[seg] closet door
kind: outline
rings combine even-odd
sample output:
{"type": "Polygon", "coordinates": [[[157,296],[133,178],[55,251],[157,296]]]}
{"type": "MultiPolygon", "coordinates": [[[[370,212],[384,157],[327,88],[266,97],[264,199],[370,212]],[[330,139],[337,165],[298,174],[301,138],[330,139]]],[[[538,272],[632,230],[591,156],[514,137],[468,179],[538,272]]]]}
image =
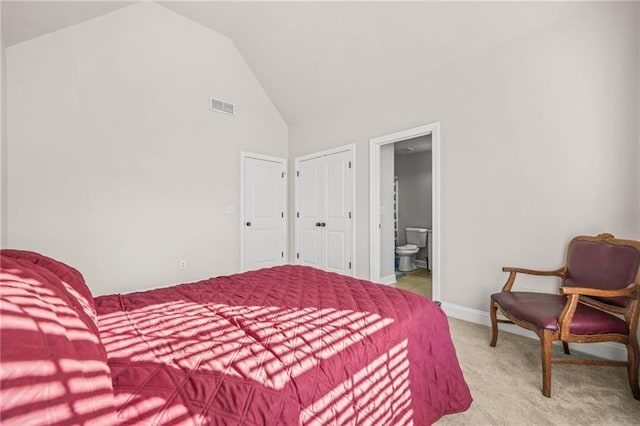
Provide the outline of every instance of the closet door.
{"type": "Polygon", "coordinates": [[[296,176],[296,181],[298,185],[298,202],[299,208],[297,214],[296,222],[300,227],[300,246],[296,256],[296,263],[302,264],[319,268],[324,268],[323,232],[321,226],[324,208],[325,176],[324,164],[321,158],[300,161],[296,176]]]}
{"type": "Polygon", "coordinates": [[[352,150],[342,151],[309,156],[296,161],[296,263],[310,266],[347,275],[353,275],[353,236],[353,219],[352,207],[353,203],[352,172],[352,150]]]}
{"type": "Polygon", "coordinates": [[[350,152],[342,152],[324,157],[325,184],[324,195],[323,224],[327,224],[323,228],[324,236],[323,257],[325,261],[324,269],[331,271],[350,275],[351,261],[351,195],[351,186],[350,152]]]}

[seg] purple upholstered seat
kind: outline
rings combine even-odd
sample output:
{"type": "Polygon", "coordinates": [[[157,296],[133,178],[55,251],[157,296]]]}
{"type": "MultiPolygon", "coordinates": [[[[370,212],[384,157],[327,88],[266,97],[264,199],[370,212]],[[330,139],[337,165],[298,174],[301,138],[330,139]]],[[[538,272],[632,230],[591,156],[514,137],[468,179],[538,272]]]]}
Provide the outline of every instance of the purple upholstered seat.
{"type": "MultiPolygon", "coordinates": [[[[566,303],[566,296],[551,294],[528,292],[506,292],[494,294],[491,298],[498,303],[502,309],[508,311],[514,316],[520,319],[534,324],[539,329],[546,329],[555,332],[559,331],[558,319],[566,303]]],[[[589,335],[614,333],[628,335],[629,329],[625,321],[615,316],[580,303],[571,322],[570,333],[578,335],[589,335]]]]}

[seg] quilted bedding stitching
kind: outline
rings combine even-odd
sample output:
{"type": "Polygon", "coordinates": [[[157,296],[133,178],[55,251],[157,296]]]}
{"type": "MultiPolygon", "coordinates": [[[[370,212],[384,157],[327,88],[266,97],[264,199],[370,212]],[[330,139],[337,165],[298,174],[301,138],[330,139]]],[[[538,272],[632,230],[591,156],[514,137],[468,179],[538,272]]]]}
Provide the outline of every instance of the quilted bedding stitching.
{"type": "Polygon", "coordinates": [[[146,292],[96,298],[102,336],[113,372],[119,417],[124,422],[207,424],[290,424],[313,423],[354,424],[381,423],[430,424],[445,414],[466,410],[472,401],[458,364],[445,317],[435,305],[420,296],[355,279],[300,266],[284,266],[146,292]],[[143,381],[134,370],[145,367],[146,363],[157,366],[143,381]]]}

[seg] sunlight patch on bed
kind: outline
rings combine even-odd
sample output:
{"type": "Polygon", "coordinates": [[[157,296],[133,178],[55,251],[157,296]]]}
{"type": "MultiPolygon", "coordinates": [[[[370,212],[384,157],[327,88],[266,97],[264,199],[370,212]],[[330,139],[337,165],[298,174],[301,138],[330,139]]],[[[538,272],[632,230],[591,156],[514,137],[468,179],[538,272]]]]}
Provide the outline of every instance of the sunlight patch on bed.
{"type": "Polygon", "coordinates": [[[206,371],[250,379],[276,390],[283,389],[290,380],[318,367],[321,361],[336,355],[359,343],[393,323],[393,319],[368,312],[311,307],[297,308],[273,306],[233,306],[221,304],[204,305],[185,301],[175,301],[169,304],[152,304],[135,310],[110,314],[101,318],[102,337],[109,353],[116,358],[119,352],[127,353],[132,361],[142,361],[157,358],[165,362],[172,363],[182,370],[189,370],[197,366],[199,371],[206,371]],[[138,334],[132,334],[128,322],[135,322],[138,334]],[[129,335],[120,334],[123,329],[129,329],[129,335]],[[202,356],[211,352],[214,356],[202,356]]]}
{"type": "Polygon", "coordinates": [[[303,410],[300,415],[300,424],[308,425],[329,424],[412,424],[411,396],[409,381],[408,341],[405,339],[317,400],[303,410]]]}

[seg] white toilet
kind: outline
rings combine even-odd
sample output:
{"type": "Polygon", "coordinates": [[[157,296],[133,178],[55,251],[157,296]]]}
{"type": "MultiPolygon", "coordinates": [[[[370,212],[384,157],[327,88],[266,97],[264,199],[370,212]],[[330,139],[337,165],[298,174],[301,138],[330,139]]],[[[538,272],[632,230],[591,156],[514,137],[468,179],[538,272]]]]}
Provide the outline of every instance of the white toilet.
{"type": "Polygon", "coordinates": [[[405,228],[405,232],[407,244],[405,245],[396,247],[396,253],[399,257],[399,265],[398,270],[404,272],[416,270],[416,263],[415,265],[416,255],[422,247],[426,247],[427,239],[427,228],[405,228]]]}

